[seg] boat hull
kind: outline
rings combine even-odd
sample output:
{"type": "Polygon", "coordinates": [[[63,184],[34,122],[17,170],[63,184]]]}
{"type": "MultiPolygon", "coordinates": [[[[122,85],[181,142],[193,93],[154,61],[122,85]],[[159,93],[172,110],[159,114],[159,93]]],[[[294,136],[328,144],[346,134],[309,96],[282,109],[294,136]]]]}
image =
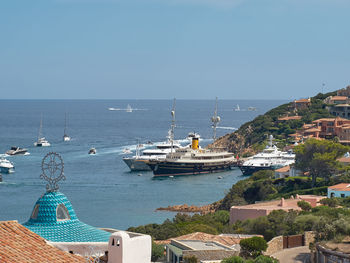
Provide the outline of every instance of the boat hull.
{"type": "Polygon", "coordinates": [[[234,162],[226,162],[217,164],[191,163],[181,163],[169,162],[166,161],[162,162],[150,162],[149,165],[151,168],[155,177],[179,176],[184,175],[197,175],[201,174],[214,173],[230,170],[234,167],[234,162]]]}
{"type": "Polygon", "coordinates": [[[149,165],[147,163],[149,162],[146,160],[139,159],[127,158],[123,158],[123,160],[127,165],[130,169],[132,171],[151,171],[151,169],[149,165]]]}
{"type": "Polygon", "coordinates": [[[243,175],[252,175],[252,174],[261,170],[274,170],[275,168],[271,166],[247,166],[241,165],[240,167],[239,165],[240,171],[241,169],[243,175]]]}
{"type": "Polygon", "coordinates": [[[14,173],[14,168],[2,167],[0,167],[0,173],[8,174],[13,173],[14,173]]]}

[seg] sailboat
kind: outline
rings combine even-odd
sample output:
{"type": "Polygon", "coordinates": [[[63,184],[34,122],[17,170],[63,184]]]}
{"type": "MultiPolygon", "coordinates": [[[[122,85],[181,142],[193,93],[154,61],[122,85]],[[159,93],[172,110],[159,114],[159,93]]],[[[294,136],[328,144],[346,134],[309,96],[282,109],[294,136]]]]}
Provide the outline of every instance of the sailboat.
{"type": "Polygon", "coordinates": [[[46,147],[52,145],[45,139],[46,138],[42,136],[42,116],[41,114],[40,126],[38,135],[38,139],[35,143],[34,141],[34,146],[39,147],[46,147]]]}
{"type": "Polygon", "coordinates": [[[65,114],[65,123],[64,132],[63,141],[66,142],[71,140],[71,137],[67,135],[67,131],[66,133],[67,127],[67,114],[65,114]]]}
{"type": "Polygon", "coordinates": [[[236,109],[235,107],[234,111],[240,111],[240,106],[237,104],[236,109]]]}
{"type": "Polygon", "coordinates": [[[126,113],[127,112],[131,113],[133,110],[131,106],[129,105],[131,104],[128,104],[126,109],[126,113]]]}

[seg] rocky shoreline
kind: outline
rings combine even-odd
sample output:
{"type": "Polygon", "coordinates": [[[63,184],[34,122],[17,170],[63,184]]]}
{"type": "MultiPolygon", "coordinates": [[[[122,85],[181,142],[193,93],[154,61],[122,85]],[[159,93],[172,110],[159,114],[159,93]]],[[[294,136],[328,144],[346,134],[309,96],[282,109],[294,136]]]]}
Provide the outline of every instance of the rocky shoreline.
{"type": "Polygon", "coordinates": [[[165,207],[161,207],[156,209],[156,211],[169,211],[174,212],[191,213],[195,213],[206,214],[210,213],[215,212],[215,208],[212,204],[201,206],[200,207],[192,205],[190,206],[186,204],[182,204],[184,205],[177,205],[165,207]]]}

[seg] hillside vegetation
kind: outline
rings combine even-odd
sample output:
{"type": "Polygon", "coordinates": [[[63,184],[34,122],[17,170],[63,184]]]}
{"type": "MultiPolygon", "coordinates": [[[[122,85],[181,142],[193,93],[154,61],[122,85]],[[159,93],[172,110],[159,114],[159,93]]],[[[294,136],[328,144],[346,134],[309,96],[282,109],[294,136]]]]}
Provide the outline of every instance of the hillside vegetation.
{"type": "Polygon", "coordinates": [[[311,105],[308,109],[298,110],[297,114],[303,118],[300,120],[292,120],[281,122],[278,121],[278,117],[290,115],[289,116],[295,115],[293,109],[292,102],[281,105],[269,111],[262,115],[260,115],[253,120],[244,124],[236,131],[219,138],[213,145],[216,147],[224,147],[233,152],[243,154],[252,153],[257,151],[264,147],[264,142],[266,142],[268,135],[272,134],[276,140],[279,147],[293,142],[291,137],[287,136],[294,133],[295,133],[297,129],[301,128],[304,123],[309,123],[316,119],[328,117],[333,117],[328,111],[323,101],[326,97],[335,95],[336,91],[325,94],[320,93],[316,96],[311,98],[311,105]]]}

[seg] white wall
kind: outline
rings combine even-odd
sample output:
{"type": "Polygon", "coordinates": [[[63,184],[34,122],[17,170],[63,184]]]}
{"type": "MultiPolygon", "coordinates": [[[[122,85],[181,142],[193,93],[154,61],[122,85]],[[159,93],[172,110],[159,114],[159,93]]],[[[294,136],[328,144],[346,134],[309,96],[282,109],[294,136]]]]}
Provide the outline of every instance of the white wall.
{"type": "Polygon", "coordinates": [[[150,235],[139,235],[135,234],[129,235],[127,232],[121,231],[112,234],[109,241],[108,246],[108,263],[151,263],[151,257],[152,243],[150,235]]]}

